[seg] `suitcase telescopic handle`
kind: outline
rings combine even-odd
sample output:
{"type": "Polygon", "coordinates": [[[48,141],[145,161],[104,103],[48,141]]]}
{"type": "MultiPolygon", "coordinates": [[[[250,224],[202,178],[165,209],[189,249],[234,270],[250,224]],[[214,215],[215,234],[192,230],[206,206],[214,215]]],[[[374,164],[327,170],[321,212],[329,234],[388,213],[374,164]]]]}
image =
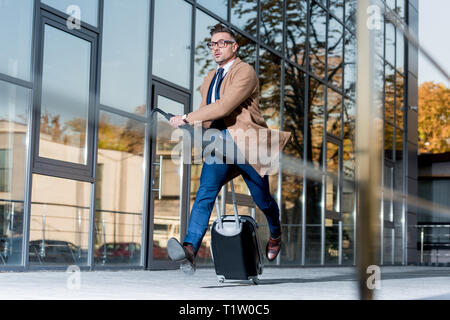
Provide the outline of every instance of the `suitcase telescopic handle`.
{"type": "MultiPolygon", "coordinates": [[[[240,229],[241,225],[237,208],[237,204],[235,196],[234,184],[233,181],[229,181],[231,190],[233,207],[235,219],[236,229],[240,229]]],[[[225,214],[222,215],[220,211],[219,206],[217,199],[216,200],[216,208],[218,219],[219,228],[223,229],[223,220],[225,216],[225,214]]]]}

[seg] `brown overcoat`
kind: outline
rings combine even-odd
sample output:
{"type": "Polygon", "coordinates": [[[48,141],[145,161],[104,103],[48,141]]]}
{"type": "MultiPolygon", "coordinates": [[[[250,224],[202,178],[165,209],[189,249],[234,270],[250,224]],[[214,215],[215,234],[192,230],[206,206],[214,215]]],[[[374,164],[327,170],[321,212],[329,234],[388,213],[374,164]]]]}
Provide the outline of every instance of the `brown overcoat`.
{"type": "MultiPolygon", "coordinates": [[[[275,174],[278,170],[278,159],[279,155],[291,136],[290,132],[277,130],[273,129],[269,129],[261,113],[259,106],[259,82],[254,68],[237,57],[223,81],[220,90],[220,99],[214,103],[207,105],[207,99],[208,91],[215,74],[216,70],[212,70],[206,75],[200,89],[202,99],[199,109],[188,114],[186,120],[192,125],[201,121],[204,128],[209,128],[213,120],[219,119],[223,118],[225,124],[240,152],[242,152],[248,162],[258,173],[262,177],[267,174],[275,174]],[[260,152],[268,152],[272,161],[256,161],[254,156],[260,152]],[[242,137],[248,133],[247,144],[242,137]],[[256,131],[256,143],[249,137],[253,138],[256,131]],[[275,151],[270,154],[270,150],[275,151]],[[274,146],[274,150],[270,149],[274,146]]],[[[235,170],[230,174],[228,181],[239,175],[239,171],[235,170]]]]}

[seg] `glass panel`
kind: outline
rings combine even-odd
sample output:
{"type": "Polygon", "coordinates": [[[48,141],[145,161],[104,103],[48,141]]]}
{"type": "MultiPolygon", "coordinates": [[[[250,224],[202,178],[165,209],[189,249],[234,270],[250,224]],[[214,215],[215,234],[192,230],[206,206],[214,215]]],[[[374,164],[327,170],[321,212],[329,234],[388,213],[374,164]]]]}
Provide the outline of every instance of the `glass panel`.
{"type": "Polygon", "coordinates": [[[214,13],[225,20],[227,20],[227,8],[228,0],[197,0],[197,3],[202,6],[214,13]]]}
{"type": "Polygon", "coordinates": [[[96,187],[96,212],[95,217],[94,260],[96,264],[117,265],[115,264],[140,265],[142,227],[144,163],[145,129],[145,124],[128,118],[101,111],[99,116],[97,162],[96,187]]]}
{"type": "Polygon", "coordinates": [[[345,0],[345,23],[349,26],[352,31],[354,31],[356,23],[356,14],[357,4],[357,0],[345,0]]]}
{"type": "Polygon", "coordinates": [[[327,167],[326,188],[326,211],[340,212],[339,203],[338,187],[339,179],[339,146],[332,143],[327,143],[327,167]]]}
{"type": "Polygon", "coordinates": [[[356,85],[356,37],[352,34],[346,31],[345,36],[345,45],[344,68],[344,93],[353,99],[355,99],[356,85]]]}
{"type": "Polygon", "coordinates": [[[260,37],[262,42],[278,51],[282,51],[283,33],[283,0],[261,0],[261,10],[260,33],[260,37]]]}
{"type": "Polygon", "coordinates": [[[31,212],[30,223],[29,261],[31,265],[87,265],[88,250],[91,184],[77,181],[39,175],[33,175],[31,212]]]}
{"type": "MultiPolygon", "coordinates": [[[[344,180],[343,186],[342,197],[342,227],[343,231],[342,240],[342,265],[353,265],[354,261],[354,245],[355,241],[354,236],[354,231],[355,213],[354,209],[355,201],[355,189],[354,184],[348,181],[344,180]]],[[[345,176],[345,170],[344,173],[345,176]]]]}
{"type": "Polygon", "coordinates": [[[53,7],[58,10],[78,18],[77,13],[81,14],[80,15],[80,20],[90,24],[94,26],[98,25],[98,0],[42,0],[42,3],[46,4],[53,7]],[[79,8],[73,8],[74,5],[79,8]]]}
{"type": "Polygon", "coordinates": [[[2,0],[0,3],[0,41],[1,45],[0,56],[0,73],[24,80],[29,81],[31,77],[31,55],[32,37],[33,15],[33,5],[34,1],[30,0],[15,1],[13,0],[2,0]]]}
{"type": "Polygon", "coordinates": [[[257,30],[257,1],[239,0],[231,0],[231,23],[243,30],[247,32],[251,35],[256,36],[257,30]]]}
{"type": "Polygon", "coordinates": [[[254,42],[236,32],[235,37],[236,35],[236,40],[239,46],[238,53],[239,58],[243,61],[250,64],[254,69],[256,66],[256,45],[254,42]]]}
{"type": "Polygon", "coordinates": [[[307,160],[311,162],[316,168],[323,167],[323,149],[324,127],[324,112],[325,108],[324,93],[325,87],[321,83],[310,77],[309,90],[309,98],[308,127],[309,145],[307,145],[307,160]]]}
{"type": "Polygon", "coordinates": [[[388,64],[386,64],[385,67],[385,120],[391,122],[389,123],[394,124],[394,110],[395,88],[395,72],[393,68],[388,64]]]}
{"type": "Polygon", "coordinates": [[[336,17],[342,21],[343,21],[344,13],[344,0],[330,0],[329,3],[329,8],[330,12],[336,16],[336,17]]]}
{"type": "Polygon", "coordinates": [[[82,164],[87,164],[87,138],[90,91],[91,43],[46,24],[45,28],[42,84],[42,94],[40,124],[39,156],[64,161],[82,164]]]}
{"type": "MultiPolygon", "coordinates": [[[[284,241],[286,245],[284,252],[282,251],[281,259],[282,263],[289,264],[301,264],[301,242],[302,236],[301,232],[302,214],[303,184],[303,177],[299,172],[295,174],[282,173],[282,198],[281,205],[283,214],[281,215],[284,241]]],[[[282,152],[302,164],[304,157],[304,135],[305,99],[304,95],[305,83],[305,75],[296,68],[287,63],[285,69],[284,106],[284,122],[283,126],[284,130],[292,132],[292,136],[288,143],[282,152]]]]}
{"type": "Polygon", "coordinates": [[[186,88],[190,87],[191,28],[192,6],[184,1],[174,1],[158,0],[155,4],[154,38],[153,43],[153,74],[167,80],[186,88]],[[172,21],[177,21],[176,25],[172,21]],[[179,28],[180,24],[183,28],[179,28]]]}
{"type": "Polygon", "coordinates": [[[325,264],[332,264],[337,265],[339,261],[338,259],[339,255],[339,225],[337,221],[330,219],[326,219],[325,222],[325,264]]]}
{"type": "Polygon", "coordinates": [[[101,80],[100,103],[105,105],[141,115],[146,115],[147,89],[148,39],[150,0],[134,0],[132,6],[128,0],[107,0],[104,4],[103,39],[101,80]]]}
{"type": "MultiPolygon", "coordinates": [[[[180,189],[182,181],[182,163],[181,158],[177,158],[172,154],[173,150],[179,143],[179,139],[173,139],[172,135],[175,130],[180,130],[172,128],[165,118],[158,114],[157,122],[155,130],[156,134],[156,153],[154,157],[155,161],[158,165],[156,166],[154,180],[156,184],[151,187],[160,191],[158,192],[153,192],[154,215],[154,232],[153,237],[154,243],[153,260],[168,260],[167,249],[167,243],[170,237],[174,237],[180,240],[180,213],[181,207],[180,196],[180,189]]],[[[164,111],[174,114],[184,114],[184,105],[162,96],[157,96],[158,108],[164,111]]],[[[209,240],[206,236],[202,241],[202,246],[207,247],[209,252],[209,240]]],[[[182,147],[176,154],[181,157],[182,147]]]]}
{"type": "MultiPolygon", "coordinates": [[[[324,86],[314,79],[310,77],[309,87],[308,108],[308,135],[306,156],[309,163],[318,169],[323,167],[323,160],[324,118],[324,86]]],[[[306,245],[306,264],[319,264],[321,251],[321,239],[322,207],[323,203],[322,198],[322,182],[319,180],[308,179],[306,186],[306,245]]]]}
{"type": "Polygon", "coordinates": [[[215,69],[217,66],[206,43],[211,40],[210,29],[219,22],[197,9],[196,16],[196,33],[195,38],[196,44],[195,43],[194,85],[193,111],[197,110],[201,103],[201,99],[200,88],[203,82],[204,78],[210,70],[215,69]]]}
{"type": "Polygon", "coordinates": [[[405,52],[404,43],[404,38],[401,32],[397,28],[397,34],[396,41],[397,39],[396,46],[396,67],[399,72],[404,73],[404,56],[405,52]]]}
{"type": "Polygon", "coordinates": [[[322,78],[325,76],[326,56],[326,24],[327,16],[326,11],[319,6],[314,0],[311,4],[311,17],[309,43],[310,41],[310,52],[309,54],[311,71],[319,77],[322,78]]]}
{"type": "Polygon", "coordinates": [[[386,123],[385,125],[384,134],[384,150],[385,158],[392,160],[393,160],[393,153],[394,133],[394,127],[386,123]]]}
{"type": "Polygon", "coordinates": [[[28,127],[28,111],[31,104],[31,91],[27,89],[0,81],[0,192],[0,266],[5,265],[20,265],[22,260],[22,244],[24,204],[26,176],[26,159],[27,149],[26,138],[28,127]]]}
{"type": "Polygon", "coordinates": [[[339,89],[343,88],[342,87],[342,79],[343,47],[343,27],[335,18],[330,18],[329,22],[328,37],[328,81],[334,86],[339,89]]]}
{"type": "Polygon", "coordinates": [[[396,113],[396,126],[402,129],[404,128],[404,99],[405,87],[404,89],[405,83],[404,78],[397,71],[396,74],[396,109],[395,107],[396,113]]]}
{"type": "Polygon", "coordinates": [[[386,49],[385,58],[393,67],[395,64],[395,59],[396,55],[395,46],[395,35],[396,33],[394,25],[391,23],[386,23],[385,26],[386,29],[385,34],[385,43],[386,49]]]}
{"type": "MultiPolygon", "coordinates": [[[[301,242],[302,238],[301,235],[302,229],[300,224],[291,223],[286,225],[282,224],[282,234],[283,250],[280,251],[280,261],[281,265],[301,265],[301,242]]],[[[301,216],[301,212],[296,212],[292,216],[299,220],[300,220],[301,216]]],[[[295,187],[298,188],[298,186],[295,187]]]]}
{"type": "Polygon", "coordinates": [[[299,160],[304,158],[304,139],[305,131],[304,133],[305,107],[305,95],[304,97],[306,81],[305,74],[289,64],[286,64],[285,71],[284,111],[284,120],[283,129],[292,133],[291,139],[284,149],[283,152],[287,154],[298,158],[299,160]]]}
{"type": "Polygon", "coordinates": [[[327,132],[332,134],[339,138],[341,137],[342,119],[341,113],[342,109],[342,96],[335,91],[331,89],[327,89],[327,132]]]}
{"type": "Polygon", "coordinates": [[[343,172],[344,178],[348,179],[353,180],[355,175],[355,156],[354,152],[355,148],[355,104],[352,100],[344,99],[344,125],[343,148],[343,172]]]}
{"type": "Polygon", "coordinates": [[[276,129],[280,129],[280,109],[281,99],[280,97],[281,93],[280,89],[281,77],[281,59],[277,56],[264,49],[260,49],[260,66],[259,70],[260,86],[260,109],[269,127],[276,129]]]}
{"type": "MultiPolygon", "coordinates": [[[[394,202],[394,210],[393,215],[395,227],[395,263],[402,264],[402,255],[403,251],[402,246],[403,226],[404,222],[403,215],[403,204],[401,198],[396,198],[394,202]]],[[[397,192],[403,193],[403,186],[404,176],[403,169],[404,165],[403,158],[403,131],[396,129],[396,156],[394,170],[394,187],[397,192]]]]}
{"type": "Polygon", "coordinates": [[[286,12],[286,49],[288,58],[300,65],[304,66],[306,62],[305,59],[307,31],[307,1],[288,0],[286,4],[287,9],[286,12]]]}

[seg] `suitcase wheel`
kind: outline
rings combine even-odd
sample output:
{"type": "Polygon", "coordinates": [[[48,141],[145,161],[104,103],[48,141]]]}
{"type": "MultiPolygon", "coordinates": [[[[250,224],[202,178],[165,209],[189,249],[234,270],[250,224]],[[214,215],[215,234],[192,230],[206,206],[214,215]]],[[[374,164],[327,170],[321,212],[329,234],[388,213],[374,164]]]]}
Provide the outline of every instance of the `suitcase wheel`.
{"type": "Polygon", "coordinates": [[[223,276],[217,276],[218,280],[218,281],[220,284],[224,283],[225,279],[225,277],[223,276]]]}

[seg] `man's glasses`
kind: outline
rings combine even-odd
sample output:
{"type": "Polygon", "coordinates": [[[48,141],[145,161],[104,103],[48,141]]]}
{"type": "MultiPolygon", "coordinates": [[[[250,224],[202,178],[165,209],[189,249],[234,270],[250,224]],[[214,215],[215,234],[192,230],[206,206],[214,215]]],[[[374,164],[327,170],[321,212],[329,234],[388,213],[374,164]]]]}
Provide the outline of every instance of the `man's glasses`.
{"type": "Polygon", "coordinates": [[[236,42],[235,41],[225,40],[222,39],[216,42],[210,41],[212,42],[207,43],[207,45],[209,49],[213,49],[216,46],[218,46],[218,48],[224,48],[227,44],[231,44],[236,42]]]}

